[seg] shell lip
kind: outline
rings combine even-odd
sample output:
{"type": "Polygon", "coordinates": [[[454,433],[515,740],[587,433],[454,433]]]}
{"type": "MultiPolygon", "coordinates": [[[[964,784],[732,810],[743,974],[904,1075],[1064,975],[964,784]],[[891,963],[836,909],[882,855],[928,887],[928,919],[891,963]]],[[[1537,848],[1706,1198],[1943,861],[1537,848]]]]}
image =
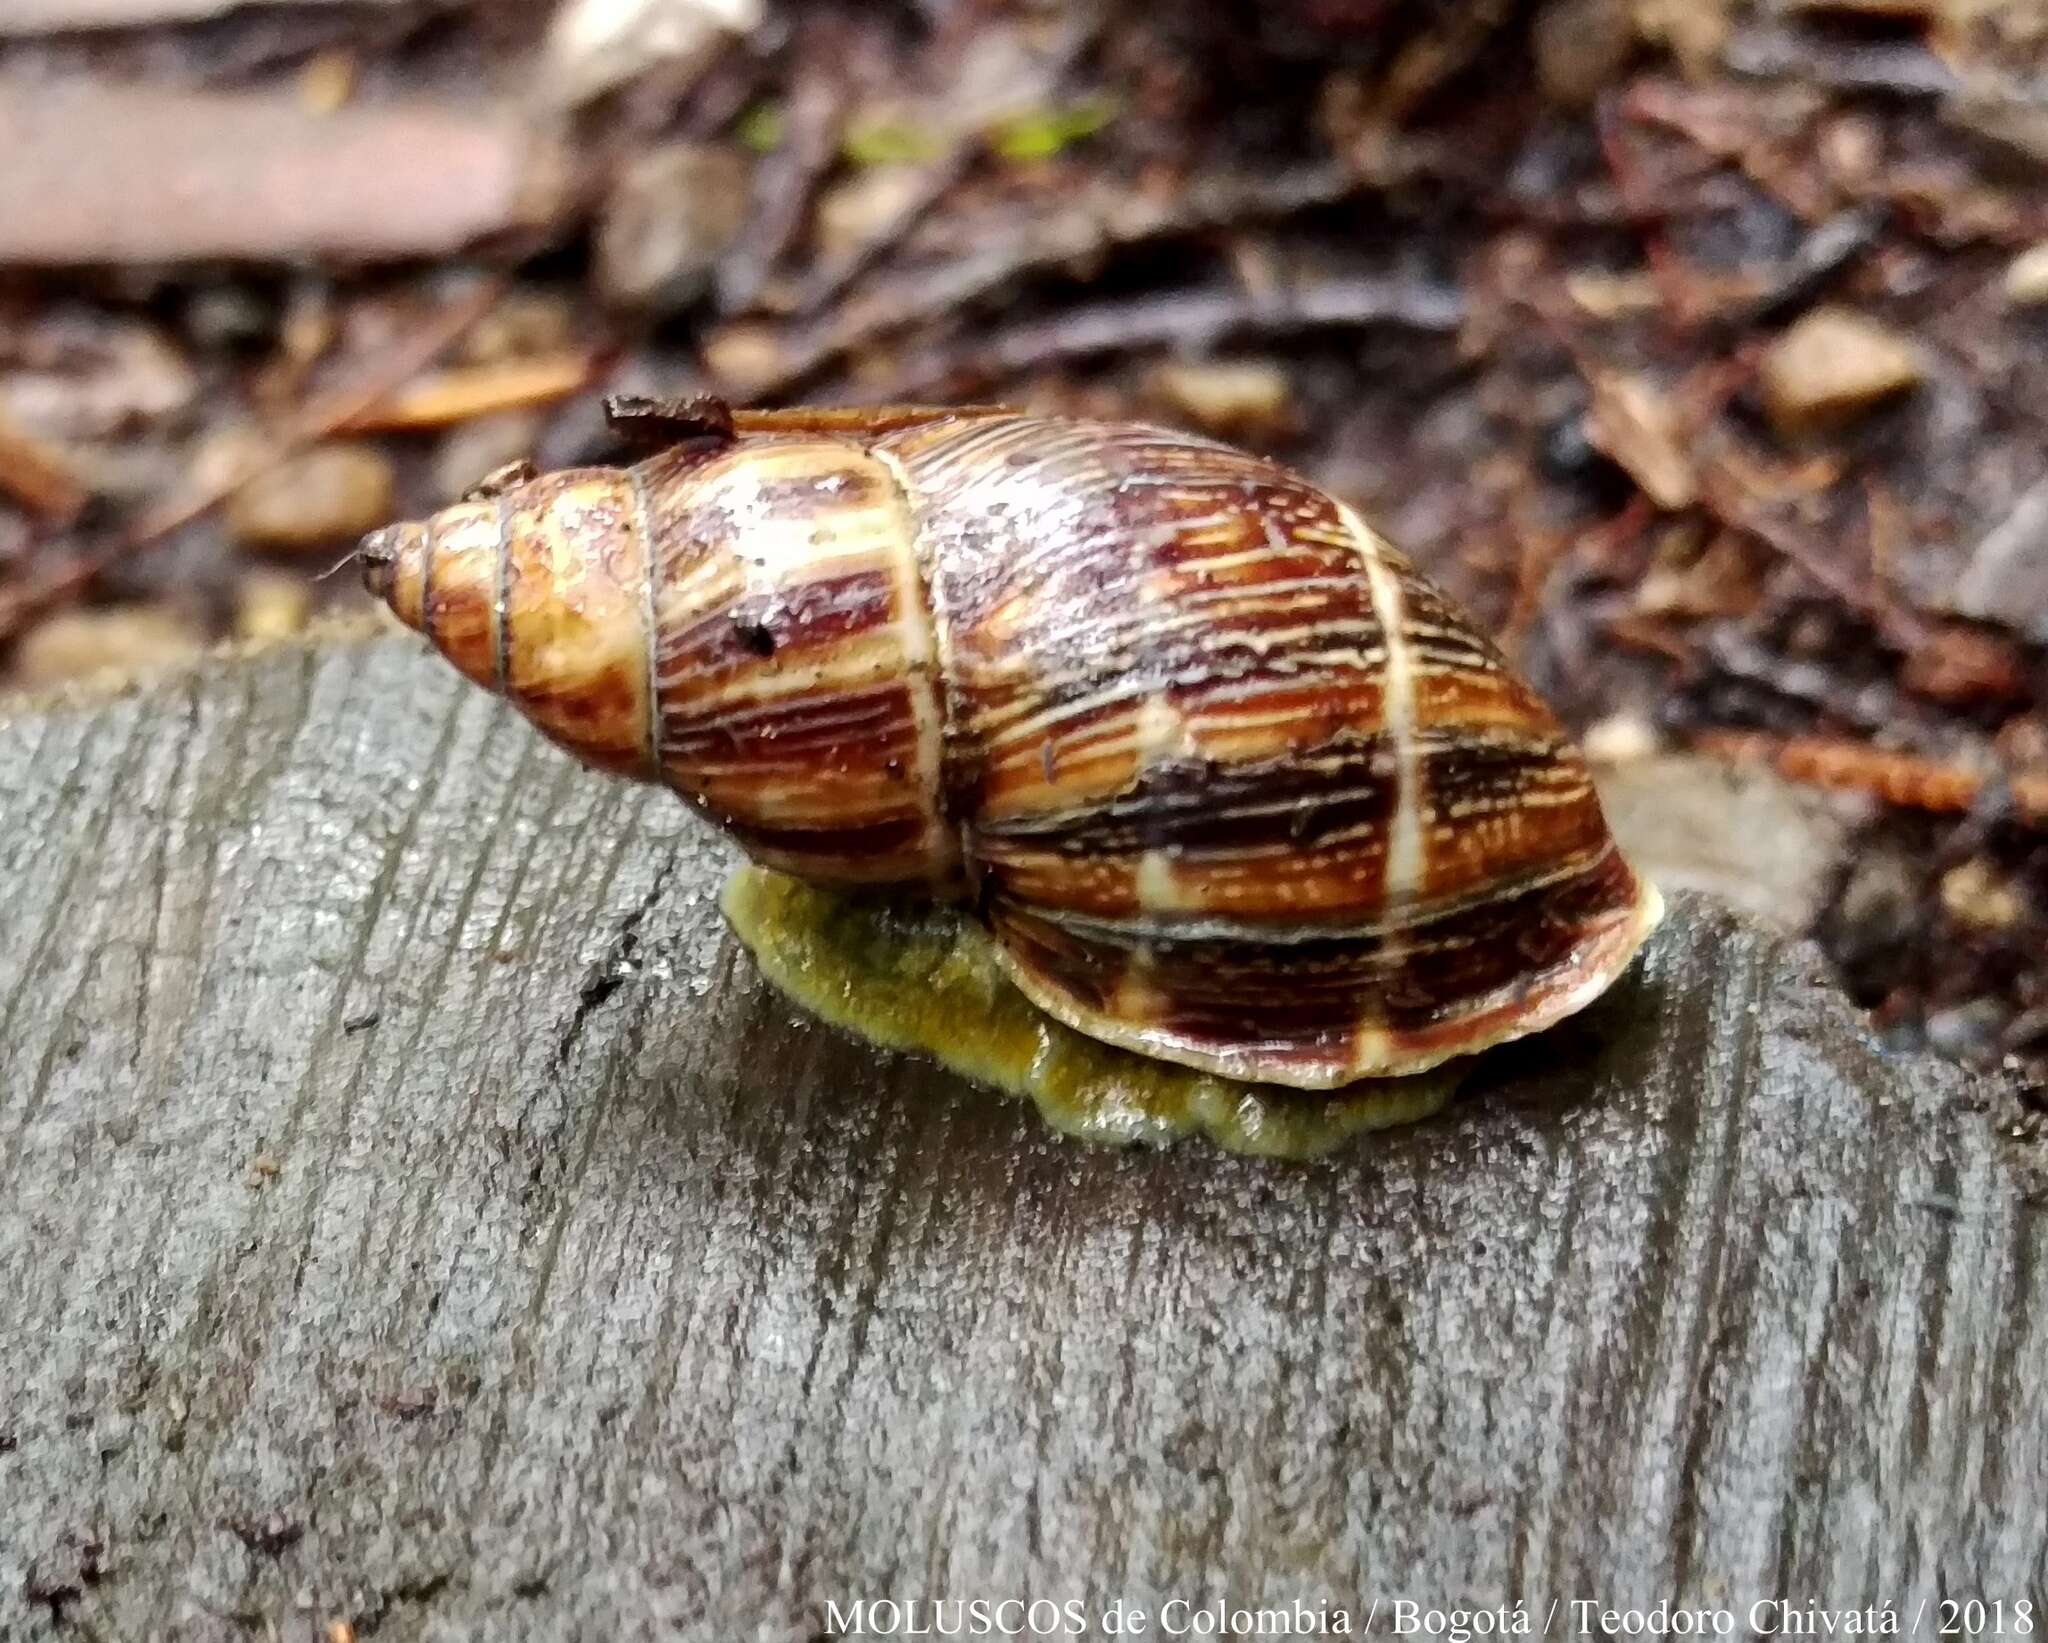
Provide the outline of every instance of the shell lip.
{"type": "Polygon", "coordinates": [[[1654,884],[1638,877],[1636,897],[1531,994],[1488,1004],[1422,1032],[1397,1036],[1385,1033],[1360,1041],[1343,1054],[1304,1054],[1299,1047],[1254,1042],[1235,1044],[1189,1037],[1157,1026],[1123,1020],[1081,1004],[1020,961],[999,939],[993,945],[1006,976],[1039,1008],[1066,1025],[1115,1046],[1239,1081],[1325,1091],[1368,1080],[1406,1076],[1542,1031],[1594,1003],[1626,969],[1665,913],[1664,900],[1654,884]]]}

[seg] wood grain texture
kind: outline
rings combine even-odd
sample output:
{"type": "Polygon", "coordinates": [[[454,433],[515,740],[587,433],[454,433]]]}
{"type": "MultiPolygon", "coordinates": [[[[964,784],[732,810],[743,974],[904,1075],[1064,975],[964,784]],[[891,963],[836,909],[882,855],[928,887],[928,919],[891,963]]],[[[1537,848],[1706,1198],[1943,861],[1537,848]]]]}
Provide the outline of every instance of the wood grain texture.
{"type": "Polygon", "coordinates": [[[1801,950],[1685,898],[1632,977],[1576,1023],[1489,1062],[1452,1114],[1309,1167],[1256,1164],[1193,1145],[1162,1155],[1082,1151],[919,1062],[869,1053],[800,1020],[739,961],[714,909],[723,849],[670,797],[592,776],[410,642],[228,664],[127,700],[0,721],[0,1637],[304,1637],[339,1615],[381,1638],[814,1637],[830,1598],[948,1596],[1525,1599],[2041,1597],[2048,1526],[2048,1274],[2038,1185],[1992,1121],[1997,1092],[1933,1062],[1884,1058],[1801,950]]]}

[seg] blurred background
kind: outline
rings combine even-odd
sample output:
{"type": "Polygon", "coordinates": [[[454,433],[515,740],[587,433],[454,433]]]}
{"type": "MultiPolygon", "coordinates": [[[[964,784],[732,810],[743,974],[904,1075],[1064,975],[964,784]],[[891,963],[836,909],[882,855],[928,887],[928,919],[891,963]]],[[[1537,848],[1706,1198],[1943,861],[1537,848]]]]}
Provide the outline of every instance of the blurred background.
{"type": "Polygon", "coordinates": [[[751,403],[972,399],[1185,425],[1279,456],[1361,507],[1476,612],[1588,743],[1623,835],[1667,882],[1706,886],[1817,940],[1885,1036],[2048,1083],[2048,9],[2034,0],[1190,0],[1168,5],[992,0],[270,0],[9,0],[0,9],[0,694],[0,712],[85,675],[149,673],[220,641],[265,641],[368,608],[350,575],[320,580],[367,527],[441,504],[502,462],[611,460],[602,393],[715,391],[751,403]]]}

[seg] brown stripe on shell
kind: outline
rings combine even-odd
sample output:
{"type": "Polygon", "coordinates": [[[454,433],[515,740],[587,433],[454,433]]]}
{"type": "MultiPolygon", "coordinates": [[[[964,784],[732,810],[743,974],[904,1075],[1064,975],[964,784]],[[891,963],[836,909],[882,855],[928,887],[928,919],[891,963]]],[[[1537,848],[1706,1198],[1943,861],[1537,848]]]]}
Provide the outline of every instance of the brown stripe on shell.
{"type": "Polygon", "coordinates": [[[643,612],[648,565],[631,483],[617,470],[587,469],[558,472],[509,491],[500,501],[504,539],[501,595],[503,690],[543,731],[593,763],[623,775],[645,776],[649,722],[647,640],[643,612]]]}
{"type": "Polygon", "coordinates": [[[900,876],[890,878],[891,865],[918,861],[923,847],[924,825],[922,817],[914,811],[893,816],[873,818],[856,825],[803,827],[737,821],[730,824],[732,835],[753,858],[781,871],[848,886],[879,885],[901,882],[900,876]]]}
{"type": "Polygon", "coordinates": [[[1391,749],[1378,741],[1333,745],[1316,755],[1230,767],[1183,760],[1150,764],[1124,795],[1070,811],[985,824],[976,830],[977,850],[999,890],[1039,906],[1093,912],[1208,910],[1291,921],[1353,920],[1382,906],[1386,834],[1396,797],[1391,749]],[[1075,863],[1129,862],[1132,870],[1115,894],[1067,893],[1061,877],[1075,863]]]}
{"type": "Polygon", "coordinates": [[[1609,835],[1592,784],[1576,755],[1562,741],[1509,742],[1431,730],[1419,738],[1424,786],[1420,815],[1426,844],[1426,876],[1418,897],[1425,905],[1477,893],[1490,883],[1507,884],[1547,863],[1571,859],[1604,843],[1609,835]]]}
{"type": "Polygon", "coordinates": [[[1577,871],[1553,883],[1475,905],[1407,932],[1396,948],[1377,938],[1332,938],[1298,941],[1147,937],[1130,940],[1062,927],[1035,909],[998,903],[989,912],[1014,977],[1044,1008],[1115,1042],[1232,1074],[1327,1088],[1363,1076],[1413,1070],[1544,1026],[1582,1005],[1632,952],[1655,913],[1638,900],[1633,876],[1609,845],[1577,871]]]}
{"type": "Polygon", "coordinates": [[[499,688],[498,592],[501,563],[501,529],[496,503],[483,501],[450,507],[430,520],[423,568],[422,631],[454,666],[473,681],[495,691],[499,688]]]}
{"type": "Polygon", "coordinates": [[[689,755],[695,793],[723,815],[812,828],[858,818],[852,824],[924,814],[924,796],[916,779],[917,742],[904,683],[898,680],[872,687],[855,697],[839,695],[769,709],[717,740],[708,740],[689,755]]]}
{"type": "Polygon", "coordinates": [[[761,860],[825,883],[919,882],[950,889],[958,862],[953,830],[940,811],[937,789],[942,734],[931,634],[912,554],[908,505],[889,466],[844,439],[777,435],[746,438],[707,459],[658,459],[642,468],[657,547],[655,683],[659,698],[663,778],[725,823],[761,860]]]}
{"type": "Polygon", "coordinates": [[[971,852],[994,894],[1094,914],[1215,912],[1290,920],[1352,917],[1381,901],[1385,826],[1393,801],[1391,756],[1379,742],[1385,641],[1356,543],[1332,499],[1269,463],[1173,433],[1025,420],[905,433],[886,440],[920,499],[920,532],[948,657],[953,723],[951,786],[963,807],[971,852]]]}
{"type": "Polygon", "coordinates": [[[898,618],[897,602],[890,572],[878,569],[808,581],[782,583],[773,588],[738,586],[728,602],[667,639],[661,659],[662,668],[672,676],[755,669],[757,663],[773,659],[779,667],[812,664],[829,659],[832,651],[863,634],[883,629],[898,618]]]}
{"type": "Polygon", "coordinates": [[[382,595],[395,616],[406,626],[416,631],[424,631],[426,624],[426,598],[431,540],[428,525],[417,522],[403,522],[384,533],[391,546],[384,548],[390,560],[382,595]]]}
{"type": "Polygon", "coordinates": [[[1379,637],[1355,558],[1344,547],[1299,539],[1288,532],[1335,519],[1333,504],[1314,489],[1250,458],[1130,430],[1097,430],[1094,441],[1034,443],[1042,423],[1018,422],[1006,447],[993,442],[999,428],[980,424],[964,436],[986,455],[987,473],[943,490],[945,447],[900,458],[922,498],[921,541],[947,643],[959,730],[993,760],[1107,703],[1137,701],[1172,684],[1371,673],[1379,637]],[[1187,536],[1206,523],[1218,534],[1212,553],[1191,554],[1187,536]],[[1192,473],[1181,486],[1158,482],[1192,463],[1192,473]],[[1216,607],[1190,610],[1189,600],[1207,597],[1216,607]]]}
{"type": "Polygon", "coordinates": [[[1401,582],[1413,678],[1419,820],[1425,834],[1425,873],[1416,898],[1424,906],[1480,895],[1490,883],[1506,889],[1547,863],[1574,860],[1605,845],[1607,828],[1585,766],[1546,706],[1510,670],[1497,649],[1436,589],[1410,573],[1401,582]]]}
{"type": "Polygon", "coordinates": [[[1170,684],[1149,694],[1124,693],[1102,706],[1067,715],[1035,741],[1013,740],[982,764],[980,815],[985,826],[995,826],[1013,816],[1074,807],[1129,791],[1141,764],[1166,752],[1223,766],[1245,766],[1308,752],[1338,740],[1348,727],[1378,721],[1382,686],[1369,669],[1345,675],[1318,675],[1312,684],[1288,677],[1249,681],[1223,676],[1170,684]]]}

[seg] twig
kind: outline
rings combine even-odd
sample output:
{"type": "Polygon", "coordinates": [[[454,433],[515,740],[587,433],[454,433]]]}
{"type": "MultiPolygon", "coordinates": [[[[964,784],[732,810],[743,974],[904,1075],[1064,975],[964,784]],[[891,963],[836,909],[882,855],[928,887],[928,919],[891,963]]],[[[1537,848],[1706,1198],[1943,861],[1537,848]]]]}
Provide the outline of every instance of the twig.
{"type": "Polygon", "coordinates": [[[324,114],[287,90],[219,91],[86,78],[11,76],[0,109],[0,263],[32,267],[228,262],[348,264],[454,255],[482,239],[546,230],[570,212],[574,189],[573,160],[562,136],[505,105],[417,99],[367,100],[324,114]]]}
{"type": "Polygon", "coordinates": [[[1783,25],[1749,24],[1738,30],[1721,52],[1721,62],[1732,74],[1763,80],[1792,80],[1800,85],[1838,91],[1880,92],[1908,100],[1938,99],[1953,95],[1963,84],[1957,73],[1920,43],[1846,42],[1783,25]]]}
{"type": "Polygon", "coordinates": [[[1014,326],[963,346],[931,350],[907,363],[898,387],[919,392],[965,370],[997,376],[1100,353],[1166,346],[1199,354],[1234,336],[1387,323],[1432,332],[1454,332],[1464,319],[1464,299],[1455,287],[1398,275],[1373,274],[1326,278],[1265,297],[1232,287],[1204,286],[1075,308],[1041,321],[1014,326]]]}
{"type": "Polygon", "coordinates": [[[396,387],[336,426],[335,432],[401,432],[438,429],[470,421],[491,413],[551,404],[585,389],[600,369],[599,359],[581,351],[441,370],[396,387]]]}
{"type": "MultiPolygon", "coordinates": [[[[757,166],[746,227],[720,261],[715,276],[719,308],[728,314],[743,310],[757,298],[769,275],[806,220],[820,184],[837,159],[851,92],[843,74],[812,58],[809,73],[800,73],[789,105],[785,140],[757,166]]],[[[828,41],[837,32],[829,29],[823,32],[828,41]]]]}
{"type": "MultiPolygon", "coordinates": [[[[872,267],[900,245],[928,212],[972,171],[981,151],[977,133],[957,128],[946,135],[944,151],[924,164],[912,190],[856,244],[832,261],[817,267],[798,289],[791,306],[793,312],[808,317],[817,316],[872,267]]],[[[1045,53],[1041,67],[1047,98],[1056,94],[1100,35],[1103,19],[1098,6],[1091,4],[1075,7],[1065,19],[1063,32],[1045,53]]]]}
{"type": "MultiPolygon", "coordinates": [[[[1968,814],[1995,793],[1999,779],[1938,760],[1880,749],[1846,739],[1807,736],[1781,739],[1750,732],[1708,731],[1696,738],[1699,749],[1733,761],[1767,764],[1792,780],[1823,788],[1871,795],[1893,806],[1942,814],[1968,814]]],[[[2007,774],[2002,782],[2015,814],[2034,827],[2048,826],[2048,770],[2031,770],[2007,774]]]]}
{"type": "Polygon", "coordinates": [[[1727,677],[1760,685],[1779,697],[1818,708],[1836,718],[1874,731],[1913,724],[1916,710],[1888,681],[1873,680],[1851,687],[1828,661],[1794,659],[1767,648],[1739,621],[1723,621],[1711,626],[1702,646],[1705,659],[1727,677]]]}
{"type": "Polygon", "coordinates": [[[976,145],[965,136],[955,138],[946,153],[924,165],[914,190],[858,243],[832,261],[821,264],[799,287],[790,304],[792,311],[807,318],[816,316],[893,249],[971,170],[977,157],[976,145]]]}
{"type": "Polygon", "coordinates": [[[82,587],[129,556],[155,544],[218,507],[253,478],[341,428],[421,370],[496,306],[510,285],[506,275],[490,275],[445,306],[397,344],[354,383],[317,398],[300,411],[262,453],[229,476],[194,493],[158,504],[102,548],[79,555],[0,599],[0,641],[11,637],[32,617],[82,587]]]}
{"type": "Polygon", "coordinates": [[[74,473],[60,451],[22,431],[0,412],[0,487],[47,524],[63,526],[73,522],[85,507],[91,493],[74,473]]]}
{"type": "Polygon", "coordinates": [[[1925,641],[1928,624],[1915,613],[1900,610],[1878,590],[1862,588],[1852,574],[1836,566],[1801,535],[1783,525],[1755,503],[1726,462],[1710,455],[1701,465],[1700,499],[1710,513],[1727,525],[1747,533],[1781,557],[1795,565],[1815,583],[1837,596],[1847,607],[1872,623],[1888,640],[1907,650],[1925,641]]]}
{"type": "Polygon", "coordinates": [[[1593,121],[1601,153],[1621,197],[1631,214],[1642,220],[1644,248],[1652,279],[1663,296],[1667,322],[1680,331],[1689,327],[1695,318],[1696,299],[1681,263],[1670,250],[1663,235],[1663,220],[1656,215],[1656,191],[1646,186],[1621,127],[1621,118],[1612,98],[1603,99],[1593,121]]]}
{"type": "Polygon", "coordinates": [[[772,332],[767,357],[744,386],[760,396],[787,392],[837,358],[899,329],[954,311],[1020,277],[1147,240],[1258,219],[1274,219],[1346,197],[1359,186],[1345,167],[1319,162],[1263,177],[1239,173],[1200,180],[1171,196],[1126,190],[1103,191],[1051,214],[1006,222],[1003,232],[981,250],[922,266],[844,306],[820,322],[772,332]]]}

